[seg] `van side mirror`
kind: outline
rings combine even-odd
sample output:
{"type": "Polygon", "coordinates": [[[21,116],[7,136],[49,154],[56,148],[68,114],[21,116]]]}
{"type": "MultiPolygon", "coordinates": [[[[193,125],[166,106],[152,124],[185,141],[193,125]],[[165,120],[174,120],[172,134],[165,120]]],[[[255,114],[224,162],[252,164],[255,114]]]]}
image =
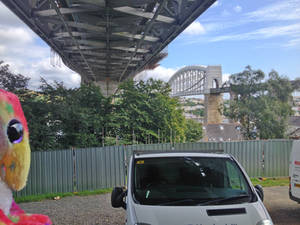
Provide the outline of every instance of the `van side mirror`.
{"type": "Polygon", "coordinates": [[[263,189],[261,185],[256,185],[255,187],[256,191],[258,194],[262,202],[264,199],[264,193],[263,189]]]}
{"type": "Polygon", "coordinates": [[[111,197],[111,203],[112,207],[117,208],[121,207],[125,209],[126,209],[126,204],[124,200],[124,196],[125,198],[127,194],[127,191],[124,191],[122,187],[115,187],[112,192],[111,197]]]}

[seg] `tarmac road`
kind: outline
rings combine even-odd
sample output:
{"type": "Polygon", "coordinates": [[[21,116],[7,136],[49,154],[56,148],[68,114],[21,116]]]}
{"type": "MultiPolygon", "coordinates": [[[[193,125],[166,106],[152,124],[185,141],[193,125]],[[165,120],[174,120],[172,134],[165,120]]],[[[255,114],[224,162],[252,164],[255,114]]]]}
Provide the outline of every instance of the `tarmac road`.
{"type": "Polygon", "coordinates": [[[300,204],[297,203],[289,199],[289,197],[288,186],[281,186],[279,187],[268,187],[264,188],[263,187],[265,196],[264,203],[275,225],[300,225],[300,204]]]}

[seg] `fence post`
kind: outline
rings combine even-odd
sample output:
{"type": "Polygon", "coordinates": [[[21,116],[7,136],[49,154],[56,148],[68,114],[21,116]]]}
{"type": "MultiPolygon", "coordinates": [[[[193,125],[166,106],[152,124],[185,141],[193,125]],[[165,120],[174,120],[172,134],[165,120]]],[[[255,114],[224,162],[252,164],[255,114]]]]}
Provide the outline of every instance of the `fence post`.
{"type": "Polygon", "coordinates": [[[127,168],[127,159],[126,155],[127,157],[127,152],[126,152],[128,147],[124,145],[122,145],[122,152],[123,164],[121,165],[123,168],[124,173],[123,176],[124,174],[123,178],[124,186],[126,186],[126,182],[127,168]]]}
{"type": "Polygon", "coordinates": [[[72,153],[73,167],[73,177],[72,188],[73,192],[77,192],[77,171],[76,164],[77,166],[76,159],[76,153],[74,149],[74,147],[71,148],[72,153]]]}
{"type": "Polygon", "coordinates": [[[265,170],[265,144],[266,140],[261,140],[261,157],[262,157],[260,161],[261,165],[261,172],[260,172],[262,177],[265,177],[265,173],[266,175],[265,170]]]}

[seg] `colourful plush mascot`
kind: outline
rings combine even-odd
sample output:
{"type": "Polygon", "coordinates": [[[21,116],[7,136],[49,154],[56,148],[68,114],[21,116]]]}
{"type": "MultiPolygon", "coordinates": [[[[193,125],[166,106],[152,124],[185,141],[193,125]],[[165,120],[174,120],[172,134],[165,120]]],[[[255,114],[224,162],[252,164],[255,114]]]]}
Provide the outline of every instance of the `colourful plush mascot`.
{"type": "Polygon", "coordinates": [[[30,165],[30,157],[29,136],[27,124],[18,98],[13,94],[0,89],[0,225],[50,225],[52,224],[48,217],[43,215],[27,214],[14,202],[12,192],[21,190],[26,184],[28,174],[30,165]]]}

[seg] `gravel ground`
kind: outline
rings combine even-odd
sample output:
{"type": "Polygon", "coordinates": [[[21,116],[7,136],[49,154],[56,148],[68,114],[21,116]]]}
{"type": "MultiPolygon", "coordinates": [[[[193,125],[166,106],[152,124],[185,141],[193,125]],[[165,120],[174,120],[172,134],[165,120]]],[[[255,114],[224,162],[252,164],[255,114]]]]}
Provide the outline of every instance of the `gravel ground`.
{"type": "Polygon", "coordinates": [[[49,216],[52,221],[54,225],[124,225],[125,221],[125,210],[121,209],[115,209],[111,207],[110,200],[110,193],[101,195],[66,197],[59,200],[47,200],[40,202],[24,203],[20,204],[21,208],[25,210],[28,213],[44,214],[49,216]]]}
{"type": "MultiPolygon", "coordinates": [[[[110,204],[110,194],[106,194],[102,195],[97,195],[82,197],[77,196],[73,197],[66,197],[59,200],[46,200],[41,202],[25,203],[19,205],[28,213],[36,213],[45,214],[49,216],[55,225],[124,225],[125,219],[125,210],[121,209],[113,209],[110,204]]],[[[300,205],[289,199],[288,191],[288,187],[284,186],[285,187],[274,187],[264,188],[265,198],[264,203],[268,210],[272,218],[275,225],[300,225],[300,205]]]]}
{"type": "Polygon", "coordinates": [[[300,225],[300,205],[297,203],[289,199],[288,186],[283,186],[281,187],[271,187],[263,188],[264,190],[265,195],[264,204],[266,207],[275,225],[300,225]]]}

